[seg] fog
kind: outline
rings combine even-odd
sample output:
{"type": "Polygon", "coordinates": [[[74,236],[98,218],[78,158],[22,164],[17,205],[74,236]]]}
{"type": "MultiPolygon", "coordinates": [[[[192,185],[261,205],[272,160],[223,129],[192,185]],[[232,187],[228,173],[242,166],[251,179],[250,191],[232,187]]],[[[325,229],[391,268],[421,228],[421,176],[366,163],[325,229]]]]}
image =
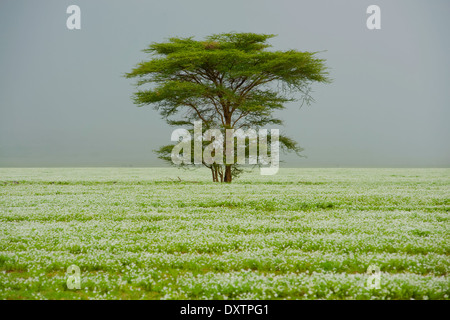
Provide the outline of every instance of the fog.
{"type": "Polygon", "coordinates": [[[136,107],[130,98],[135,89],[133,80],[125,79],[122,75],[150,56],[140,51],[153,42],[163,41],[172,36],[194,36],[197,40],[214,33],[235,31],[277,34],[270,42],[276,50],[320,51],[318,57],[326,59],[334,83],[314,85],[314,104],[300,108],[300,103],[292,103],[278,115],[286,121],[282,131],[298,141],[305,157],[283,156],[285,166],[320,167],[448,167],[450,163],[450,129],[447,123],[450,119],[449,58],[450,2],[446,0],[424,1],[369,1],[359,0],[337,1],[255,1],[136,1],[98,1],[40,1],[2,0],[0,4],[0,167],[79,166],[165,166],[152,150],[169,143],[172,130],[152,107],[136,107]],[[381,30],[370,30],[366,27],[367,7],[375,3],[381,7],[381,30]],[[69,30],[66,26],[67,6],[77,4],[81,10],[81,30],[69,30]]]}

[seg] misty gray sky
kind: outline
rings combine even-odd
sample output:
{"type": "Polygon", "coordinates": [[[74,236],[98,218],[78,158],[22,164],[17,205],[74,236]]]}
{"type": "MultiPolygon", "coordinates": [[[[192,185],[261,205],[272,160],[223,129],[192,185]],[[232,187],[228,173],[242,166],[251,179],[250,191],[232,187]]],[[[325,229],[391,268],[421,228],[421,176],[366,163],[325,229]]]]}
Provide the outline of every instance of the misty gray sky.
{"type": "Polygon", "coordinates": [[[285,121],[284,132],[300,143],[307,158],[284,157],[288,166],[407,167],[450,166],[450,101],[449,60],[450,0],[418,1],[407,0],[387,1],[346,0],[270,1],[245,0],[215,1],[208,0],[178,1],[107,0],[83,1],[44,0],[40,1],[1,0],[0,8],[0,166],[153,166],[164,165],[152,151],[161,145],[169,143],[172,130],[151,107],[136,107],[130,98],[134,90],[133,81],[121,76],[149,56],[141,51],[152,42],[163,41],[172,36],[194,36],[198,39],[214,33],[235,31],[278,34],[270,42],[276,50],[326,51],[318,55],[326,59],[334,82],[328,85],[314,85],[315,104],[299,108],[299,103],[291,103],[280,115],[285,121]],[[366,26],[366,9],[371,3],[381,7],[381,30],[368,30],[366,26]],[[66,9],[71,3],[81,7],[81,30],[68,30],[66,9]]]}

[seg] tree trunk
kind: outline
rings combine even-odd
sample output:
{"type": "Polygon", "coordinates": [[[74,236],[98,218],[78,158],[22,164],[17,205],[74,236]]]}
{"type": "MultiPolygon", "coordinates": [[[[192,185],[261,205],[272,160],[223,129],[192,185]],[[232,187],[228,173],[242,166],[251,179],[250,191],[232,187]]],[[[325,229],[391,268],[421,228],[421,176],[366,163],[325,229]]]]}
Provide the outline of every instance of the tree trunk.
{"type": "Polygon", "coordinates": [[[214,168],[212,167],[209,169],[211,170],[213,182],[215,182],[216,181],[214,172],[214,168]]]}
{"type": "Polygon", "coordinates": [[[214,166],[215,170],[215,182],[219,182],[219,169],[217,165],[214,166]]]}
{"type": "Polygon", "coordinates": [[[226,165],[225,168],[225,173],[224,182],[230,183],[232,182],[231,165],[226,165]]]}
{"type": "Polygon", "coordinates": [[[218,167],[218,171],[220,178],[220,182],[223,182],[223,176],[224,178],[223,173],[223,171],[222,166],[219,165],[218,167]]]}
{"type": "MultiPolygon", "coordinates": [[[[224,116],[225,120],[226,128],[232,128],[231,122],[232,112],[232,110],[230,113],[230,104],[228,104],[226,109],[225,107],[224,110],[224,116]]],[[[225,164],[224,182],[229,183],[231,183],[232,182],[231,165],[229,165],[225,164]]],[[[225,145],[225,150],[230,146],[225,145]]]]}

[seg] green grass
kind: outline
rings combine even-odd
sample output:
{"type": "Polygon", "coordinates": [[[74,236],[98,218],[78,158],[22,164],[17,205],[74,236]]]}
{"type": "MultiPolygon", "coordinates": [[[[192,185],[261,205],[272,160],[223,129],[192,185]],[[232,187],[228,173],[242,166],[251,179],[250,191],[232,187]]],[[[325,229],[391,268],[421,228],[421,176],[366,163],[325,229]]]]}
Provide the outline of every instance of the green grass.
{"type": "Polygon", "coordinates": [[[244,175],[230,185],[211,183],[208,171],[186,171],[166,168],[8,169],[0,169],[0,299],[449,299],[449,251],[450,169],[282,169],[276,176],[260,176],[257,171],[244,175]],[[73,263],[81,268],[81,290],[67,289],[67,269],[73,263]],[[367,289],[367,269],[372,264],[381,268],[381,289],[367,289]]]}

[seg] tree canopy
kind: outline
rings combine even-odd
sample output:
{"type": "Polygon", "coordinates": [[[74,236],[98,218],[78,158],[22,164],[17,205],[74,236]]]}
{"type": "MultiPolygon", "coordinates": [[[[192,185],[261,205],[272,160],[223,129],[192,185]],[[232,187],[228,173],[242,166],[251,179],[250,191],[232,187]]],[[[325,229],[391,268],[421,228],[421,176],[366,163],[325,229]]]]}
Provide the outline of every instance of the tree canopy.
{"type": "MultiPolygon", "coordinates": [[[[236,129],[258,129],[268,125],[283,125],[282,121],[273,115],[274,111],[284,109],[287,102],[300,100],[309,104],[312,100],[310,94],[312,82],[330,83],[325,60],[316,57],[317,52],[303,52],[295,50],[279,51],[266,50],[272,46],[266,42],[276,35],[268,34],[242,33],[223,33],[209,36],[202,41],[194,40],[194,37],[184,38],[172,37],[167,42],[153,43],[143,52],[151,54],[151,59],[140,63],[127,74],[126,78],[136,78],[138,91],[134,95],[134,103],[140,106],[153,105],[169,125],[180,127],[192,127],[193,121],[202,121],[205,128],[236,129]]],[[[216,170],[216,182],[220,173],[221,181],[231,182],[233,176],[241,172],[237,164],[211,165],[204,164],[213,171],[216,170]]],[[[280,146],[285,150],[298,152],[302,149],[289,137],[279,135],[280,146]]],[[[159,152],[161,158],[169,161],[170,145],[161,147],[159,152]]]]}

